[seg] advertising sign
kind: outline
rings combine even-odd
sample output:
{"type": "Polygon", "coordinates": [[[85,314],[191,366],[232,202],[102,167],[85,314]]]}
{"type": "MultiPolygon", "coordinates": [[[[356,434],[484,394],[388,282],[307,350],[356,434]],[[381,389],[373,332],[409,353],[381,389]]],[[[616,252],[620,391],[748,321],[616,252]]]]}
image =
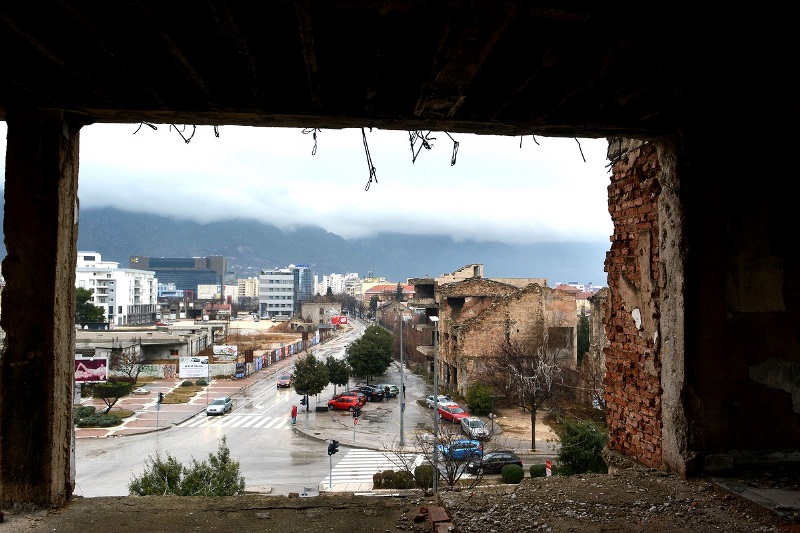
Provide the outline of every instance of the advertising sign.
{"type": "Polygon", "coordinates": [[[226,360],[233,360],[237,359],[238,355],[238,346],[234,345],[214,345],[212,348],[215,359],[226,360]]]}
{"type": "Polygon", "coordinates": [[[182,378],[209,378],[208,356],[194,356],[192,357],[179,357],[179,376],[182,378]]]}
{"type": "Polygon", "coordinates": [[[108,378],[108,357],[84,357],[80,355],[75,355],[75,367],[74,374],[76,383],[89,383],[106,382],[108,378]]]}

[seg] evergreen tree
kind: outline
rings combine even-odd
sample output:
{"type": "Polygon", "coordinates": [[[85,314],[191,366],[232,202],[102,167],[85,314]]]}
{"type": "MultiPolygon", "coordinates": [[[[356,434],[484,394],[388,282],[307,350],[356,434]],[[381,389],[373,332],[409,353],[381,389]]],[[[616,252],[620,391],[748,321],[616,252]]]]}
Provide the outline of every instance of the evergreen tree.
{"type": "Polygon", "coordinates": [[[96,306],[90,302],[93,294],[91,290],[80,287],[76,289],[76,323],[97,322],[104,322],[104,308],[96,306]]]}
{"type": "Polygon", "coordinates": [[[393,338],[392,334],[380,327],[374,325],[367,328],[360,338],[349,345],[346,351],[346,360],[352,371],[353,375],[368,380],[374,376],[383,374],[392,362],[393,338]]]}
{"type": "Polygon", "coordinates": [[[333,356],[329,356],[325,362],[329,376],[329,382],[334,384],[334,395],[336,392],[336,386],[343,386],[348,383],[350,374],[350,368],[345,360],[337,359],[333,356]]]}
{"type": "MultiPolygon", "coordinates": [[[[297,360],[292,375],[294,383],[294,389],[298,394],[311,396],[319,394],[329,383],[329,377],[327,365],[319,360],[310,352],[305,357],[297,360]]],[[[309,405],[306,403],[306,410],[309,410],[309,405]]]]}
{"type": "Polygon", "coordinates": [[[577,360],[579,366],[586,353],[588,353],[590,344],[590,332],[589,321],[584,309],[581,309],[581,313],[579,319],[577,327],[577,360]]]}

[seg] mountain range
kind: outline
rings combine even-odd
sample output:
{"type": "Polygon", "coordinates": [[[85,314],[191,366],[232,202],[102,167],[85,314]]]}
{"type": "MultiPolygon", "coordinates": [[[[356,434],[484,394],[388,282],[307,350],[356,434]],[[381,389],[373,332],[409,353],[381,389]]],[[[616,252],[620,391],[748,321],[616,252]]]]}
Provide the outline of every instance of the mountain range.
{"type": "MultiPolygon", "coordinates": [[[[574,282],[606,286],[604,262],[609,242],[559,243],[554,242],[523,245],[513,245],[497,242],[457,242],[448,237],[384,233],[368,238],[347,240],[319,227],[305,226],[292,231],[284,231],[274,226],[249,219],[204,223],[149,214],[129,212],[111,208],[80,210],[78,250],[98,252],[104,260],[118,262],[123,269],[128,267],[131,256],[167,257],[226,256],[231,269],[240,278],[255,276],[263,269],[280,268],[295,264],[306,264],[317,274],[357,272],[361,276],[383,277],[392,282],[403,282],[408,278],[435,277],[474,263],[483,264],[485,277],[545,277],[551,287],[557,282],[574,282]]],[[[5,258],[4,245],[0,251],[5,258]]]]}

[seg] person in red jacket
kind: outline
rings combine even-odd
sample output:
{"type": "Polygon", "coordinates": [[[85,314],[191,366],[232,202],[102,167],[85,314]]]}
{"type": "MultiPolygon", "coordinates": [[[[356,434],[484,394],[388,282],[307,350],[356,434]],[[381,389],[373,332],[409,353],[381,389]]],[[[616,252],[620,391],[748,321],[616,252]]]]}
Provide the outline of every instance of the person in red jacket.
{"type": "Polygon", "coordinates": [[[296,424],[297,410],[297,406],[295,405],[293,405],[291,409],[292,426],[296,424]]]}

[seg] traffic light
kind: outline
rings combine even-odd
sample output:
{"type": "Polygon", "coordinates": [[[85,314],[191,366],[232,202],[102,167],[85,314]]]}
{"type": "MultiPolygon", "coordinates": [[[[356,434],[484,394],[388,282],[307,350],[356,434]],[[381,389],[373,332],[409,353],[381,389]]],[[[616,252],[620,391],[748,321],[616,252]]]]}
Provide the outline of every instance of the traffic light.
{"type": "Polygon", "coordinates": [[[339,441],[335,440],[331,440],[331,441],[328,445],[328,455],[330,456],[338,452],[339,441]]]}
{"type": "Polygon", "coordinates": [[[300,401],[300,404],[304,406],[305,406],[307,402],[306,403],[306,398],[307,397],[303,396],[300,401]]]}
{"type": "Polygon", "coordinates": [[[164,393],[160,392],[158,394],[157,404],[158,402],[159,404],[163,402],[163,394],[164,393]]]}

